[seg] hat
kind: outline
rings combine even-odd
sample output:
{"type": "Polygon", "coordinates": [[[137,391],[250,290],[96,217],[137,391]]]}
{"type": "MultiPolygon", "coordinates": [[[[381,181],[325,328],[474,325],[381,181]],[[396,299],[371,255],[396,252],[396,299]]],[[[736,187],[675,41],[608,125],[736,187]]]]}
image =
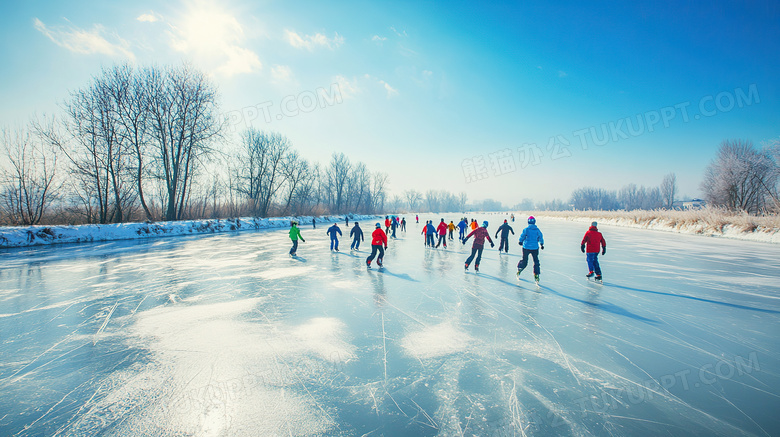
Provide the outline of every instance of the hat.
{"type": "Polygon", "coordinates": [[[375,225],[377,228],[381,228],[381,224],[380,223],[376,223],[375,225]]]}
{"type": "Polygon", "coordinates": [[[488,221],[483,221],[482,226],[486,228],[488,227],[488,221]]]}
{"type": "Polygon", "coordinates": [[[597,226],[597,222],[595,221],[594,220],[591,224],[591,226],[597,227],[595,226],[597,226]]]}

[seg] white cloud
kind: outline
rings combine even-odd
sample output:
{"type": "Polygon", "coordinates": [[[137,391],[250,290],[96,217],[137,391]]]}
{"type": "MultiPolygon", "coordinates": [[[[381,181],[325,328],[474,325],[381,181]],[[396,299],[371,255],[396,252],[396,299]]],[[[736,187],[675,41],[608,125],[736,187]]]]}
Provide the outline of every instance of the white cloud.
{"type": "Polygon", "coordinates": [[[199,1],[191,3],[189,9],[180,17],[174,19],[169,32],[170,38],[170,46],[175,50],[191,56],[199,62],[207,66],[222,75],[229,77],[234,75],[251,73],[262,69],[262,63],[256,53],[245,46],[246,35],[242,26],[236,17],[218,3],[214,2],[199,1]]]}
{"type": "Polygon", "coordinates": [[[285,32],[285,37],[288,43],[294,47],[311,51],[318,47],[325,47],[332,50],[341,46],[344,42],[344,38],[337,33],[334,33],[334,37],[330,39],[326,36],[320,33],[316,33],[315,35],[300,35],[293,31],[286,29],[285,32]]]}
{"type": "Polygon", "coordinates": [[[404,29],[404,31],[398,31],[395,27],[391,26],[390,29],[391,30],[398,36],[401,37],[408,37],[407,33],[404,29]]]}
{"type": "Polygon", "coordinates": [[[387,93],[387,97],[388,99],[396,96],[399,94],[398,91],[391,86],[386,82],[383,80],[379,80],[379,83],[383,86],[387,93]]]}
{"type": "Polygon", "coordinates": [[[361,92],[357,82],[357,78],[350,80],[340,74],[332,78],[332,83],[337,84],[341,95],[343,99],[353,98],[361,92]]]}
{"type": "Polygon", "coordinates": [[[137,21],[146,22],[155,22],[160,20],[159,16],[153,12],[150,13],[141,15],[136,18],[137,21]]]}
{"type": "Polygon", "coordinates": [[[279,65],[274,65],[271,69],[271,73],[272,81],[276,83],[288,83],[293,81],[293,76],[291,68],[289,66],[279,65]]]}
{"type": "Polygon", "coordinates": [[[39,18],[34,18],[34,27],[56,44],[72,52],[84,54],[100,54],[119,57],[124,57],[134,60],[135,56],[129,48],[129,43],[116,34],[108,35],[103,25],[95,24],[91,30],[85,30],[74,26],[66,27],[59,26],[55,27],[47,27],[39,18]],[[114,41],[112,43],[108,38],[114,41]]]}
{"type": "Polygon", "coordinates": [[[383,37],[378,35],[374,35],[372,38],[372,41],[378,42],[382,42],[387,40],[387,37],[383,37]]]}
{"type": "Polygon", "coordinates": [[[429,70],[423,70],[422,75],[424,76],[422,77],[428,78],[432,76],[433,74],[433,72],[429,70]]]}
{"type": "Polygon", "coordinates": [[[567,73],[561,70],[562,71],[558,71],[558,77],[561,78],[567,77],[567,73]]]}

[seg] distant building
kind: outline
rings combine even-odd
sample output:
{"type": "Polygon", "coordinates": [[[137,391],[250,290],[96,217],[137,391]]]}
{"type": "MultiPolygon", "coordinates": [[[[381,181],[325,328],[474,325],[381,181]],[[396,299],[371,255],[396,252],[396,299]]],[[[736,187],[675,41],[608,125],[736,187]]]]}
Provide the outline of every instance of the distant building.
{"type": "Polygon", "coordinates": [[[681,201],[675,202],[674,207],[677,209],[681,209],[685,210],[690,209],[700,209],[706,207],[706,201],[702,199],[690,199],[692,200],[681,201]]]}

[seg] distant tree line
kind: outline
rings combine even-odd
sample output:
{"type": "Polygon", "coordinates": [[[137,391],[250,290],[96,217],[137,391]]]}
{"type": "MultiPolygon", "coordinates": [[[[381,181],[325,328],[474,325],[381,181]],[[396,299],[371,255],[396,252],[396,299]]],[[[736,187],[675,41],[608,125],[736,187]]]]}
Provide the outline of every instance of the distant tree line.
{"type": "MultiPolygon", "coordinates": [[[[707,167],[700,186],[707,204],[733,211],[754,214],[780,214],[780,140],[772,141],[760,148],[755,147],[750,141],[738,140],[727,140],[722,142],[715,157],[707,167]]],[[[676,175],[670,172],[658,187],[647,187],[630,184],[617,191],[612,191],[599,188],[587,187],[574,190],[568,203],[558,200],[535,205],[529,198],[517,205],[515,209],[564,210],[574,209],[581,210],[624,210],[672,208],[677,194],[676,175]]]]}
{"type": "Polygon", "coordinates": [[[226,121],[219,111],[219,95],[216,87],[206,75],[189,65],[139,68],[125,64],[104,69],[84,87],[71,92],[61,104],[62,113],[57,117],[33,119],[27,127],[2,129],[0,149],[3,165],[0,171],[0,223],[23,225],[46,223],[118,223],[136,220],[174,220],[244,215],[269,216],[285,214],[370,213],[381,211],[386,207],[388,175],[372,172],[362,163],[351,162],[344,154],[335,154],[325,168],[301,157],[287,138],[279,134],[251,129],[243,132],[236,154],[225,135],[226,121]]]}
{"type": "Polygon", "coordinates": [[[661,208],[672,209],[677,193],[677,187],[676,176],[673,172],[665,176],[659,186],[655,187],[638,186],[633,183],[627,184],[619,190],[609,190],[593,187],[585,187],[574,190],[568,202],[563,201],[558,199],[535,205],[530,199],[525,199],[514,208],[518,210],[541,210],[558,211],[575,209],[576,210],[649,210],[661,208]]]}

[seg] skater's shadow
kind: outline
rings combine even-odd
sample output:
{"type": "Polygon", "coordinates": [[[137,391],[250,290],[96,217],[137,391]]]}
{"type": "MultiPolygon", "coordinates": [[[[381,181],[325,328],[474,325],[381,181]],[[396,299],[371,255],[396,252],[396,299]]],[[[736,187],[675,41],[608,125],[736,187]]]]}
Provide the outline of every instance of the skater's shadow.
{"type": "Polygon", "coordinates": [[[336,254],[350,257],[355,258],[362,258],[359,256],[355,255],[351,253],[341,252],[335,252],[336,254]]]}
{"type": "Polygon", "coordinates": [[[547,286],[540,286],[540,288],[547,290],[553,294],[563,298],[584,304],[604,311],[623,316],[654,325],[659,325],[658,321],[641,316],[631,312],[624,308],[611,303],[605,303],[593,302],[576,298],[574,297],[565,295],[547,286]]]}
{"type": "Polygon", "coordinates": [[[303,257],[299,256],[294,256],[296,257],[292,257],[293,260],[305,263],[306,261],[307,263],[307,259],[303,257]]]}
{"type": "Polygon", "coordinates": [[[625,290],[667,296],[676,297],[721,305],[727,306],[729,307],[773,314],[780,314],[780,311],[762,308],[759,308],[743,305],[724,302],[703,298],[679,294],[664,292],[641,289],[618,285],[616,285],[611,283],[607,286],[625,290]]]}
{"type": "Polygon", "coordinates": [[[383,268],[383,272],[385,275],[389,275],[401,279],[413,282],[419,282],[419,281],[411,277],[407,274],[397,274],[393,273],[386,268],[383,268]]]}
{"type": "Polygon", "coordinates": [[[515,287],[519,284],[511,282],[510,282],[506,280],[490,275],[482,273],[478,273],[478,277],[482,277],[490,279],[512,287],[515,287]]]}

